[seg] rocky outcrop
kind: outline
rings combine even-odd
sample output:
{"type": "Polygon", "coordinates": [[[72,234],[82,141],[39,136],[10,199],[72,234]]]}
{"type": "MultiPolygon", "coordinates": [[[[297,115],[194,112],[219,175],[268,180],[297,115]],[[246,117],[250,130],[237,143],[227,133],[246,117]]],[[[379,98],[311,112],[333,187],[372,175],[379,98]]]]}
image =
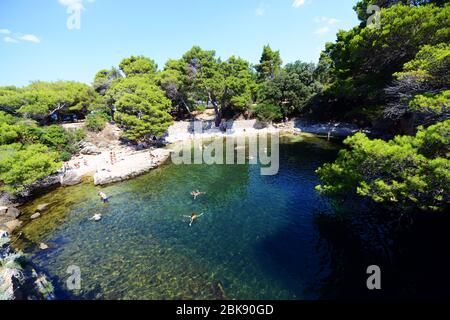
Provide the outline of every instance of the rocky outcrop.
{"type": "Polygon", "coordinates": [[[115,163],[114,165],[105,167],[95,173],[94,178],[94,185],[104,185],[116,182],[127,180],[145,173],[157,167],[166,161],[170,155],[170,151],[165,149],[157,149],[150,152],[149,151],[139,152],[127,156],[125,160],[115,163]]]}
{"type": "Polygon", "coordinates": [[[346,137],[354,134],[360,132],[370,133],[369,129],[362,129],[354,124],[348,123],[337,122],[323,123],[317,123],[300,119],[292,120],[293,127],[306,133],[310,133],[320,135],[336,137],[346,137]]]}
{"type": "Polygon", "coordinates": [[[0,214],[0,232],[8,232],[10,233],[14,231],[18,228],[20,227],[21,223],[17,218],[19,218],[21,214],[20,210],[14,207],[1,207],[0,214]]]}
{"type": "Polygon", "coordinates": [[[81,145],[81,148],[80,153],[84,155],[98,155],[102,153],[100,149],[91,143],[85,142],[81,145]]]}
{"type": "Polygon", "coordinates": [[[14,251],[12,247],[8,232],[0,231],[0,300],[52,300],[55,298],[53,286],[44,274],[37,272],[24,256],[20,253],[14,251]]]}
{"type": "Polygon", "coordinates": [[[223,121],[219,127],[216,128],[215,121],[211,120],[201,121],[179,121],[170,126],[166,135],[164,138],[167,143],[173,143],[201,137],[202,138],[210,138],[245,135],[249,134],[268,133],[278,130],[270,124],[266,124],[254,119],[252,120],[233,120],[223,121]]]}
{"type": "Polygon", "coordinates": [[[63,186],[71,186],[76,185],[82,182],[82,178],[83,176],[79,171],[73,170],[71,170],[66,172],[60,176],[60,185],[63,186]]]}
{"type": "Polygon", "coordinates": [[[1,194],[0,199],[0,206],[7,206],[20,205],[35,197],[40,195],[53,190],[60,186],[60,173],[54,174],[39,180],[36,182],[26,187],[24,190],[17,194],[11,195],[5,192],[1,194]]]}

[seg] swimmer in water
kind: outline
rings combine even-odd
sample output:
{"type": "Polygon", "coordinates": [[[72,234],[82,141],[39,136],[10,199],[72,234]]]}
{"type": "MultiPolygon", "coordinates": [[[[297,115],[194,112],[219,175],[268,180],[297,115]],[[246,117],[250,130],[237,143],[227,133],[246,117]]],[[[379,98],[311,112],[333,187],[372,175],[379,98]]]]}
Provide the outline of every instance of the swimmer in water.
{"type": "Polygon", "coordinates": [[[109,200],[107,196],[104,192],[99,192],[98,194],[103,202],[104,203],[108,203],[109,201],[109,200]]]}
{"type": "Polygon", "coordinates": [[[199,215],[195,214],[197,213],[192,213],[191,216],[184,216],[190,219],[189,226],[191,227],[194,222],[200,217],[203,216],[204,213],[203,213],[199,215]]]}
{"type": "Polygon", "coordinates": [[[196,199],[196,198],[202,195],[204,195],[207,193],[205,192],[201,192],[198,190],[196,191],[192,191],[191,194],[194,198],[195,201],[196,199]]]}
{"type": "Polygon", "coordinates": [[[97,222],[101,220],[102,219],[102,215],[100,214],[96,214],[92,217],[88,219],[91,220],[92,222],[92,220],[97,222]]]}
{"type": "Polygon", "coordinates": [[[192,213],[191,218],[189,225],[190,226],[192,226],[193,222],[199,217],[194,213],[192,213]]]}

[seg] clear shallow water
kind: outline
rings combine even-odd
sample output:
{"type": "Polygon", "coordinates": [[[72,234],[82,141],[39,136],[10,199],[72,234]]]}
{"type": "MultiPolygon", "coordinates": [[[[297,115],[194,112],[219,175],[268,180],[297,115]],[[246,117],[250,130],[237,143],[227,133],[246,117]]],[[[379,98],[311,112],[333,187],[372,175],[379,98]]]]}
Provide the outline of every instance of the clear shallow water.
{"type": "Polygon", "coordinates": [[[382,266],[387,278],[392,281],[385,291],[392,295],[416,292],[417,281],[396,276],[402,265],[391,248],[396,240],[388,236],[390,227],[376,221],[377,216],[363,215],[363,219],[353,219],[334,208],[330,202],[316,193],[313,189],[318,183],[314,170],[324,163],[335,160],[338,146],[316,138],[297,138],[297,141],[285,140],[280,149],[280,173],[275,176],[261,176],[258,165],[187,165],[177,166],[170,163],[139,178],[102,188],[87,183],[73,187],[59,189],[36,200],[23,209],[30,215],[40,203],[52,203],[51,208],[40,218],[26,223],[16,245],[30,255],[32,261],[53,279],[60,298],[93,299],[308,299],[369,296],[365,287],[367,266],[374,263],[382,266]],[[82,291],[70,292],[66,289],[67,268],[72,265],[81,267],[82,291]],[[204,213],[192,227],[188,227],[188,219],[183,217],[193,212],[204,213]],[[97,194],[100,189],[110,196],[110,203],[105,207],[99,200],[97,194]],[[208,193],[194,201],[190,192],[198,189],[208,193]],[[103,219],[96,223],[87,219],[96,213],[102,213],[103,219]],[[38,249],[40,242],[48,244],[51,248],[45,252],[38,249]]]}

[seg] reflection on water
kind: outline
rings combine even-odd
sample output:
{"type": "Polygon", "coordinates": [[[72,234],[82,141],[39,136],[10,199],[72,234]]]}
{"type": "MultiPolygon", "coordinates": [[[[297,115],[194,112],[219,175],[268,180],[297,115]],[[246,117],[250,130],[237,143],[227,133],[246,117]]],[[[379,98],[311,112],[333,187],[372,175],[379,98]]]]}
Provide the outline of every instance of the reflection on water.
{"type": "MultiPolygon", "coordinates": [[[[365,267],[381,262],[391,276],[399,265],[391,248],[396,240],[384,235],[391,234],[392,226],[374,220],[381,215],[366,214],[363,219],[353,217],[362,215],[354,210],[346,214],[313,190],[318,181],[314,171],[320,164],[334,160],[337,153],[336,145],[318,138],[303,138],[284,140],[280,150],[280,173],[275,176],[261,176],[258,165],[166,165],[136,179],[101,188],[110,198],[110,205],[103,205],[96,196],[100,188],[87,183],[73,187],[59,189],[36,200],[24,208],[28,215],[32,215],[38,204],[51,203],[50,209],[40,218],[26,223],[16,244],[31,256],[34,263],[53,278],[60,298],[139,299],[305,299],[370,296],[365,289],[365,267]],[[69,276],[66,271],[71,264],[81,267],[82,291],[68,292],[64,282],[69,276]],[[193,212],[204,213],[190,228],[186,217],[193,212]],[[208,193],[194,201],[190,192],[197,189],[208,193]],[[103,219],[98,223],[87,220],[96,213],[102,213],[103,219]],[[51,247],[46,251],[40,251],[38,247],[42,241],[51,247]]],[[[414,292],[404,280],[405,292],[414,292]]]]}

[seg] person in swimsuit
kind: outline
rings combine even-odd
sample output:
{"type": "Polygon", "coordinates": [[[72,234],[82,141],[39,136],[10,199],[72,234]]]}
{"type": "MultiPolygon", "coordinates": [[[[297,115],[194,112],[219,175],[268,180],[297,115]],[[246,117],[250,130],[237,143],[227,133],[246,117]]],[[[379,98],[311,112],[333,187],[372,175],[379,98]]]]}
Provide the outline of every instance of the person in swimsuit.
{"type": "Polygon", "coordinates": [[[194,222],[200,217],[203,216],[204,213],[203,213],[199,215],[195,214],[197,213],[192,213],[190,217],[189,216],[185,216],[185,217],[190,218],[189,226],[191,227],[194,222]]]}
{"type": "Polygon", "coordinates": [[[196,191],[192,191],[191,194],[194,198],[195,201],[197,198],[198,197],[202,195],[203,195],[207,194],[205,192],[201,192],[198,190],[196,191]]]}
{"type": "Polygon", "coordinates": [[[98,194],[103,202],[104,203],[108,203],[109,201],[109,200],[107,196],[104,192],[99,192],[98,194]]]}

